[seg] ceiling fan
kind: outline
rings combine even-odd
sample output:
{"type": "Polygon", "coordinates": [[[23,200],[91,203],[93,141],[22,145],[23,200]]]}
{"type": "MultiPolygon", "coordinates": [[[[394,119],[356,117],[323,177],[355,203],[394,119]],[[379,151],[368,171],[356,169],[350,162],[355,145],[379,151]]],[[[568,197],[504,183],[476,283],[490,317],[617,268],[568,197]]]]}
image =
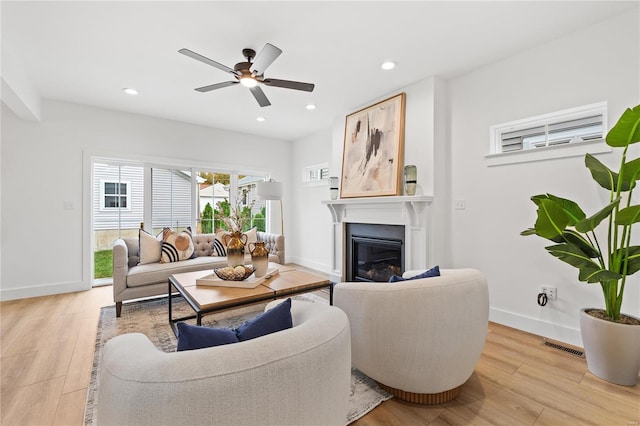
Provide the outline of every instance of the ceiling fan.
{"type": "Polygon", "coordinates": [[[229,81],[205,86],[194,89],[200,92],[206,92],[238,84],[248,87],[256,100],[261,107],[272,105],[258,84],[263,84],[269,86],[312,92],[315,84],[285,80],[266,78],[263,73],[275,60],[283,51],[271,44],[267,43],[256,57],[255,50],[247,48],[242,50],[242,54],[248,60],[245,62],[240,62],[235,65],[233,69],[185,48],[179,50],[178,52],[182,54],[229,73],[235,77],[235,81],[229,81]]]}

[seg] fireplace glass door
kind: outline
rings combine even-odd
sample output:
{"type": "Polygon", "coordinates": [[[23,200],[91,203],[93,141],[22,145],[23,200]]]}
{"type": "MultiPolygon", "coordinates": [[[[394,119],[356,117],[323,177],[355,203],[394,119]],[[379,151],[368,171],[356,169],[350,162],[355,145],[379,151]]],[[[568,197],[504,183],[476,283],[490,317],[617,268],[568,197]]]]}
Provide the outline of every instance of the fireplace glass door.
{"type": "Polygon", "coordinates": [[[393,225],[369,224],[354,224],[347,225],[347,281],[364,281],[387,282],[392,275],[401,275],[404,270],[404,227],[393,225]]]}

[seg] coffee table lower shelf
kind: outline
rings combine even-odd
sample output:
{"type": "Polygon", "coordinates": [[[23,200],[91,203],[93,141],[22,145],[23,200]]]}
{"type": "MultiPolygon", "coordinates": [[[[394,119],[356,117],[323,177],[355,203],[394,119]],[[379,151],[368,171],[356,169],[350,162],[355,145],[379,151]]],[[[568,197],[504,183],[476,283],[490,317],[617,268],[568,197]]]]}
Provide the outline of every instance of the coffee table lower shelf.
{"type": "Polygon", "coordinates": [[[168,281],[168,315],[169,323],[175,335],[178,336],[177,322],[195,319],[198,326],[202,324],[202,319],[205,315],[294,295],[305,293],[328,288],[330,295],[330,304],[333,304],[333,289],[334,283],[323,277],[304,271],[293,269],[284,269],[277,275],[253,289],[225,287],[197,286],[195,280],[210,273],[210,271],[202,271],[177,274],[170,277],[168,281]],[[194,311],[194,315],[173,318],[173,307],[172,298],[173,288],[177,291],[194,311]]]}

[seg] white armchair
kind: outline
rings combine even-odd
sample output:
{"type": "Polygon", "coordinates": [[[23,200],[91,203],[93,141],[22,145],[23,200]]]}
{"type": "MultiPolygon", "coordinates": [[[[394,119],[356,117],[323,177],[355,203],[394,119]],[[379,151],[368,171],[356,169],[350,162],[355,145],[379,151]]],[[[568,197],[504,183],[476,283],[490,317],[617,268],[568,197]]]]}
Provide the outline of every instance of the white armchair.
{"type": "Polygon", "coordinates": [[[352,365],[376,381],[384,388],[399,398],[410,402],[424,404],[438,404],[454,399],[460,394],[462,386],[472,374],[483,349],[488,327],[489,300],[486,279],[482,273],[473,269],[442,269],[440,277],[427,278],[391,283],[365,282],[343,282],[334,286],[334,305],[345,311],[351,324],[352,354],[352,365]]]}
{"type": "MultiPolygon", "coordinates": [[[[344,425],[346,421],[350,388],[350,331],[347,316],[334,306],[294,300],[291,308],[293,328],[238,343],[202,349],[170,353],[161,352],[142,334],[127,334],[115,337],[104,346],[100,369],[97,418],[98,425],[344,425]]],[[[268,309],[281,301],[276,301],[267,305],[268,309]]]]}

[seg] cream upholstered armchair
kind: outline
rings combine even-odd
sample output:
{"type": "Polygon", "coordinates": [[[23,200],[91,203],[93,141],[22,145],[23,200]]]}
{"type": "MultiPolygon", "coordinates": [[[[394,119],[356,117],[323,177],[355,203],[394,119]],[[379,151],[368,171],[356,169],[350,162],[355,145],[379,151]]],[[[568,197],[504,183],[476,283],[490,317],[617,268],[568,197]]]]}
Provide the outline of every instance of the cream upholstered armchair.
{"type": "MultiPolygon", "coordinates": [[[[145,335],[136,333],[117,336],[105,344],[100,366],[97,419],[97,425],[293,425],[344,425],[347,417],[350,386],[350,330],[347,316],[337,308],[323,304],[292,300],[291,312],[293,328],[238,343],[181,352],[165,353],[157,349],[145,335]]],[[[282,301],[278,300],[266,305],[268,310],[282,301]]]]}
{"type": "MultiPolygon", "coordinates": [[[[351,325],[352,351],[352,365],[379,383],[382,387],[401,399],[418,404],[438,404],[454,399],[460,394],[462,386],[472,374],[483,349],[487,332],[489,307],[487,282],[483,274],[475,269],[443,269],[439,277],[425,278],[391,283],[369,282],[345,282],[337,284],[334,289],[334,305],[345,311],[351,325]]],[[[424,271],[413,271],[403,274],[408,277],[424,271]]]]}

